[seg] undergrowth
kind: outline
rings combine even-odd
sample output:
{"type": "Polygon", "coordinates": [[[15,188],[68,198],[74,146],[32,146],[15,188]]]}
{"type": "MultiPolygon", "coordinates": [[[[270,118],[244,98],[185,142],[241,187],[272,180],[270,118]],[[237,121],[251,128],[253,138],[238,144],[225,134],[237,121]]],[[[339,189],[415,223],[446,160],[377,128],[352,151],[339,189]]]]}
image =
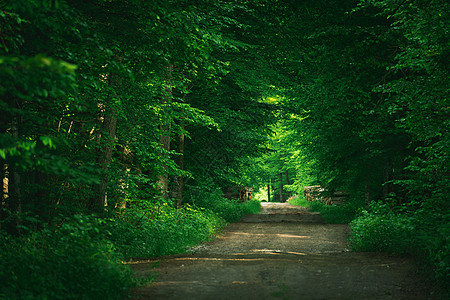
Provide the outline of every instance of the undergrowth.
{"type": "Polygon", "coordinates": [[[379,202],[372,204],[365,210],[351,223],[352,236],[349,242],[353,251],[374,251],[413,255],[418,261],[424,272],[431,275],[431,279],[438,284],[443,293],[450,295],[450,288],[448,284],[450,280],[450,216],[447,210],[441,210],[437,207],[426,207],[411,209],[412,203],[394,207],[388,203],[379,202]]]}
{"type": "Polygon", "coordinates": [[[197,197],[190,197],[189,202],[195,207],[209,210],[221,217],[227,222],[236,222],[240,220],[244,215],[251,214],[259,213],[261,206],[261,202],[257,200],[251,200],[244,202],[240,202],[236,199],[231,200],[224,198],[219,190],[213,190],[206,192],[207,191],[200,192],[197,197]]]}
{"type": "Polygon", "coordinates": [[[1,237],[0,268],[0,299],[122,299],[134,284],[130,269],[121,263],[122,257],[112,244],[100,230],[101,227],[97,219],[88,216],[77,215],[61,224],[30,233],[19,238],[1,237]]]}
{"type": "Polygon", "coordinates": [[[387,202],[373,202],[366,209],[362,209],[362,203],[327,206],[318,202],[309,202],[302,197],[297,196],[289,200],[290,204],[308,207],[313,211],[318,211],[327,223],[349,223],[352,233],[349,241],[352,251],[377,252],[384,252],[405,255],[411,255],[416,258],[423,272],[430,275],[431,280],[436,283],[442,293],[446,295],[450,294],[450,240],[450,215],[447,207],[438,204],[425,201],[419,203],[415,202],[399,205],[387,202]]]}
{"type": "MultiPolygon", "coordinates": [[[[35,218],[37,225],[24,229],[25,233],[19,237],[11,237],[0,233],[0,299],[122,299],[128,296],[131,288],[143,282],[134,278],[129,267],[122,262],[135,258],[146,258],[186,252],[189,248],[210,239],[229,222],[237,221],[245,214],[258,212],[260,207],[259,200],[240,203],[222,198],[215,194],[204,194],[195,205],[186,205],[180,209],[176,209],[168,203],[150,204],[108,213],[102,216],[77,214],[71,217],[61,216],[48,224],[39,223],[35,218]]],[[[150,275],[146,280],[152,280],[150,275]]]]}
{"type": "Polygon", "coordinates": [[[186,206],[180,209],[175,209],[164,202],[163,204],[153,205],[141,210],[125,210],[113,219],[109,219],[104,228],[110,232],[110,238],[119,250],[126,258],[141,257],[153,257],[186,252],[187,248],[208,240],[221,228],[226,224],[225,220],[212,212],[207,210],[201,210],[195,209],[190,206],[186,206]]]}
{"type": "Polygon", "coordinates": [[[319,212],[322,218],[329,224],[346,224],[352,221],[357,215],[363,204],[358,202],[350,202],[342,204],[328,205],[322,203],[318,201],[313,201],[313,202],[305,200],[304,195],[297,195],[290,199],[289,202],[290,204],[295,205],[311,208],[311,211],[315,212],[319,212]]]}

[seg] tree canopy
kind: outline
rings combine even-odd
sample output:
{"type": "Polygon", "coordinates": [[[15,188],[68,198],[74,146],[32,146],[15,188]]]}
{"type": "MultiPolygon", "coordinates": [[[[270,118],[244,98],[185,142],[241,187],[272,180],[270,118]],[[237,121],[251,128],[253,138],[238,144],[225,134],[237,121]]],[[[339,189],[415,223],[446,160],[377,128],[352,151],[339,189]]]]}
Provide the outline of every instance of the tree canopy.
{"type": "Polygon", "coordinates": [[[448,222],[449,168],[449,3],[439,0],[372,0],[318,1],[272,0],[248,1],[222,0],[171,1],[115,0],[16,0],[0,2],[0,160],[2,168],[1,232],[11,236],[23,235],[28,215],[50,225],[58,215],[101,213],[146,207],[150,204],[163,203],[180,208],[205,194],[223,194],[228,187],[267,187],[276,201],[284,201],[290,196],[303,193],[303,186],[318,184],[331,191],[344,190],[350,194],[350,201],[364,200],[366,205],[380,201],[394,205],[406,204],[413,211],[427,209],[439,216],[441,224],[448,222]]]}

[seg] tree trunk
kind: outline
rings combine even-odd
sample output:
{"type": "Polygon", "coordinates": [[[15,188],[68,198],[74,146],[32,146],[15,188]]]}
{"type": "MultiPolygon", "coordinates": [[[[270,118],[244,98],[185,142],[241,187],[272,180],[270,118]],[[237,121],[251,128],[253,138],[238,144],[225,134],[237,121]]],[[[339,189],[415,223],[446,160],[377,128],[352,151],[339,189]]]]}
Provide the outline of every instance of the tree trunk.
{"type": "Polygon", "coordinates": [[[289,171],[287,169],[285,172],[286,180],[286,184],[289,185],[290,185],[289,175],[289,171]]]}
{"type": "Polygon", "coordinates": [[[108,113],[106,113],[102,126],[102,133],[104,145],[103,150],[99,156],[97,162],[101,169],[102,173],[101,181],[97,188],[94,203],[95,208],[100,210],[107,205],[107,192],[106,194],[108,179],[108,175],[109,167],[111,163],[112,159],[112,155],[115,143],[114,143],[116,134],[117,124],[117,111],[113,109],[108,113]]]}
{"type": "Polygon", "coordinates": [[[8,196],[8,178],[7,174],[8,170],[8,164],[4,163],[2,163],[1,175],[2,181],[2,189],[0,203],[0,204],[4,205],[3,204],[6,200],[8,196]]]}
{"type": "Polygon", "coordinates": [[[284,202],[283,195],[283,183],[282,181],[283,173],[279,173],[279,195],[280,199],[279,200],[280,202],[284,202]]]}
{"type": "MultiPolygon", "coordinates": [[[[171,193],[172,197],[176,199],[176,207],[181,208],[183,201],[183,197],[184,179],[182,175],[175,175],[171,193]]],[[[178,149],[177,151],[178,155],[177,159],[177,163],[179,170],[184,171],[184,160],[185,140],[185,136],[184,132],[185,128],[185,122],[182,118],[180,126],[181,131],[178,136],[178,149]]],[[[183,92],[182,97],[182,102],[185,102],[187,94],[183,92]]]]}
{"type": "Polygon", "coordinates": [[[269,182],[267,186],[268,196],[268,202],[272,201],[271,200],[271,196],[270,198],[271,192],[271,180],[269,177],[269,182]]]}
{"type": "Polygon", "coordinates": [[[394,186],[392,181],[394,180],[394,169],[392,160],[389,159],[386,163],[383,172],[383,190],[382,188],[383,198],[385,199],[389,197],[391,193],[394,193],[394,186]]]}
{"type": "MultiPolygon", "coordinates": [[[[104,108],[104,115],[101,129],[100,138],[102,149],[97,159],[97,162],[101,169],[101,178],[94,195],[94,201],[93,205],[95,210],[102,210],[107,204],[107,187],[109,179],[109,168],[112,161],[112,156],[115,145],[118,112],[114,105],[113,101],[112,101],[106,105],[100,103],[99,106],[104,108]]],[[[111,99],[120,99],[120,92],[118,92],[122,86],[122,81],[119,75],[113,73],[108,75],[108,82],[114,92],[110,96],[111,99]]],[[[118,63],[122,63],[122,57],[114,56],[118,63]]]]}
{"type": "MultiPolygon", "coordinates": [[[[6,199],[5,203],[7,208],[12,214],[11,219],[8,220],[5,225],[7,232],[12,235],[19,235],[19,226],[20,224],[18,219],[16,216],[22,212],[22,204],[21,181],[21,175],[17,169],[11,164],[9,164],[5,172],[5,176],[8,182],[6,199]]],[[[19,139],[19,123],[16,117],[12,119],[11,128],[11,133],[15,141],[19,139]]]]}
{"type": "MultiPolygon", "coordinates": [[[[50,176],[47,174],[36,169],[32,174],[34,173],[34,177],[35,191],[33,194],[34,202],[35,200],[35,204],[34,210],[41,220],[45,220],[48,221],[50,217],[48,208],[51,202],[47,187],[49,182],[56,182],[51,180],[50,176]]],[[[32,178],[31,173],[28,177],[31,179],[32,178]]]]}
{"type": "MultiPolygon", "coordinates": [[[[160,145],[163,151],[163,152],[170,151],[170,145],[171,137],[170,139],[171,123],[171,117],[170,119],[168,108],[164,107],[162,119],[162,123],[160,125],[160,145]]],[[[172,79],[173,65],[169,64],[167,68],[167,74],[165,91],[165,95],[162,97],[161,102],[163,106],[169,104],[172,99],[172,79]]],[[[166,163],[163,167],[164,169],[163,173],[158,176],[158,181],[161,191],[162,197],[167,200],[168,194],[168,187],[169,179],[168,170],[168,166],[166,163]]],[[[162,153],[163,159],[168,159],[168,153],[162,153]]]]}
{"type": "Polygon", "coordinates": [[[127,204],[125,195],[129,185],[128,183],[132,166],[132,160],[133,162],[132,153],[127,142],[119,140],[118,145],[116,145],[116,150],[120,153],[119,158],[121,166],[122,174],[118,179],[117,186],[118,190],[115,193],[113,198],[115,207],[118,208],[125,209],[127,204]]]}
{"type": "MultiPolygon", "coordinates": [[[[168,166],[166,163],[163,167],[164,169],[163,173],[158,176],[158,181],[161,191],[162,195],[164,199],[167,199],[168,185],[168,166]]],[[[166,135],[162,135],[161,137],[160,135],[160,144],[162,149],[168,151],[170,151],[170,136],[166,135]]],[[[170,126],[161,125],[159,129],[163,132],[169,132],[170,130],[170,126]]],[[[164,153],[161,155],[165,157],[168,155],[164,153]]]]}
{"type": "Polygon", "coordinates": [[[366,173],[365,193],[365,203],[366,207],[368,207],[370,203],[371,199],[370,186],[370,175],[369,166],[367,166],[366,173]]]}
{"type": "MultiPolygon", "coordinates": [[[[183,190],[184,180],[182,175],[176,175],[174,178],[174,182],[173,189],[171,193],[172,197],[176,199],[176,204],[177,208],[181,208],[183,200],[183,190]]],[[[185,134],[182,132],[181,131],[178,137],[178,155],[177,163],[180,170],[183,171],[184,169],[184,158],[185,138],[185,134]]],[[[185,128],[185,124],[183,120],[181,123],[181,130],[183,131],[185,128]]]]}
{"type": "Polygon", "coordinates": [[[0,231],[2,228],[2,223],[6,220],[7,216],[6,211],[6,202],[8,201],[7,196],[8,198],[8,178],[7,174],[8,166],[5,162],[2,165],[1,175],[2,181],[2,191],[0,201],[0,231]]]}

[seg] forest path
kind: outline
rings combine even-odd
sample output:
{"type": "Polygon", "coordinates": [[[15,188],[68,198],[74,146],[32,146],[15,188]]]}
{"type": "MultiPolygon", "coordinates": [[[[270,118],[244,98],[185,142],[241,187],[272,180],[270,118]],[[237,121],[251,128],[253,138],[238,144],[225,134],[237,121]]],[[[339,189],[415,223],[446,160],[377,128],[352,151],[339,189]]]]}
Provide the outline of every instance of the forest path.
{"type": "Polygon", "coordinates": [[[416,268],[412,260],[408,258],[376,253],[352,253],[346,248],[350,228],[346,225],[322,224],[320,217],[304,208],[292,206],[286,203],[263,203],[262,215],[248,215],[240,222],[229,225],[221,236],[210,242],[192,249],[192,253],[166,257],[157,260],[139,261],[131,264],[136,276],[142,276],[150,271],[155,262],[160,261],[159,266],[153,270],[157,281],[135,290],[134,299],[240,299],[424,299],[432,299],[416,273],[416,268]]]}

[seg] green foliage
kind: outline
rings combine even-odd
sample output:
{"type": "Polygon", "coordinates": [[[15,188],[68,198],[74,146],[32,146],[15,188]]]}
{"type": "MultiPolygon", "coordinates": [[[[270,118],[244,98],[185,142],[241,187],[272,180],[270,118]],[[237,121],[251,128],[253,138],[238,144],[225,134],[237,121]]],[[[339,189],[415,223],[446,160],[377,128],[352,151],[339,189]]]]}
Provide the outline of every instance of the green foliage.
{"type": "Polygon", "coordinates": [[[372,251],[389,252],[401,254],[406,253],[410,253],[413,230],[415,228],[412,217],[405,214],[398,214],[392,211],[390,206],[381,202],[379,203],[372,203],[368,210],[363,210],[360,216],[354,220],[351,224],[352,231],[351,242],[352,249],[356,251],[372,251]]]}
{"type": "MultiPolygon", "coordinates": [[[[0,9],[0,149],[1,177],[9,179],[8,188],[2,189],[1,215],[2,229],[12,235],[2,236],[6,261],[11,262],[13,245],[17,246],[27,268],[34,256],[42,262],[44,249],[54,259],[62,252],[74,256],[69,269],[78,264],[87,269],[83,259],[100,259],[91,263],[93,267],[116,262],[110,245],[95,228],[101,227],[125,256],[152,256],[185,251],[186,247],[208,238],[226,222],[239,220],[244,214],[258,211],[259,202],[240,203],[224,199],[218,189],[236,185],[262,187],[287,170],[291,180],[284,190],[299,194],[304,185],[320,184],[330,190],[346,190],[355,199],[364,193],[366,201],[388,200],[391,192],[397,193],[396,203],[411,203],[406,213],[377,203],[354,221],[356,247],[405,253],[411,231],[423,250],[420,256],[432,266],[441,280],[448,279],[448,197],[450,190],[448,151],[450,140],[449,129],[448,41],[449,3],[437,0],[379,0],[343,1],[191,1],[16,0],[3,2],[0,9]],[[189,176],[190,186],[185,185],[184,200],[194,205],[177,211],[161,199],[159,178],[171,175],[189,176]],[[51,226],[55,216],[103,209],[102,201],[107,193],[110,211],[117,215],[101,224],[81,218],[51,226]],[[172,149],[161,148],[161,137],[171,138],[172,149]],[[89,244],[85,251],[78,247],[80,240],[89,244]],[[29,233],[31,227],[44,228],[42,232],[29,233]],[[128,202],[128,209],[115,211],[128,202]],[[10,236],[27,233],[16,240],[10,236]],[[41,236],[49,231],[50,241],[41,236]],[[61,235],[65,229],[72,239],[61,235]],[[34,222],[35,214],[43,223],[34,222]]],[[[308,204],[330,222],[348,222],[360,206],[357,201],[340,206],[327,206],[317,203],[308,204]]],[[[111,267],[109,277],[120,286],[128,286],[120,272],[111,267]]],[[[15,291],[13,285],[24,285],[18,276],[12,279],[7,293],[15,291]]]]}
{"type": "Polygon", "coordinates": [[[441,286],[448,294],[448,282],[450,278],[450,260],[448,255],[450,247],[449,233],[450,231],[448,211],[443,213],[436,209],[418,210],[414,209],[409,205],[396,206],[389,204],[380,202],[376,203],[372,203],[368,209],[363,211],[350,225],[352,229],[352,234],[350,240],[350,245],[354,251],[372,251],[387,252],[401,254],[410,254],[416,257],[425,271],[430,274],[441,286]]]}
{"type": "Polygon", "coordinates": [[[0,243],[0,280],[1,284],[0,299],[99,299],[103,298],[114,299],[122,299],[135,284],[132,278],[130,269],[121,263],[121,256],[117,254],[113,245],[101,232],[100,222],[94,218],[79,215],[75,215],[72,220],[26,235],[19,238],[12,238],[2,235],[0,243]]]}
{"type": "Polygon", "coordinates": [[[311,211],[315,212],[319,212],[322,218],[329,224],[347,224],[354,220],[358,213],[365,204],[360,202],[355,201],[342,204],[328,205],[322,203],[318,201],[306,201],[303,195],[297,195],[289,200],[289,203],[293,205],[297,205],[311,208],[311,211]]]}
{"type": "Polygon", "coordinates": [[[316,212],[320,212],[320,214],[327,224],[346,224],[351,222],[357,216],[358,212],[364,205],[360,203],[346,203],[342,204],[326,205],[322,203],[318,202],[311,202],[311,210],[316,212]]]}
{"type": "Polygon", "coordinates": [[[270,71],[264,59],[255,61],[256,51],[233,34],[246,18],[246,4],[204,1],[192,3],[182,2],[154,1],[139,4],[135,1],[54,1],[20,0],[5,2],[0,9],[0,25],[3,33],[0,39],[0,159],[11,168],[8,176],[16,175],[21,196],[7,198],[6,207],[13,211],[20,205],[37,214],[42,203],[51,207],[64,203],[93,209],[97,198],[105,193],[104,182],[111,205],[138,197],[152,202],[160,191],[155,182],[164,174],[207,175],[223,185],[225,181],[238,181],[238,173],[248,165],[248,157],[261,153],[258,145],[265,137],[266,125],[273,122],[272,107],[259,102],[260,95],[271,89],[255,70],[262,64],[270,71]],[[168,135],[172,140],[173,149],[177,147],[175,137],[182,134],[191,139],[184,155],[186,173],[175,163],[179,157],[173,150],[160,148],[160,135],[168,135]],[[250,76],[240,74],[242,69],[249,69],[250,76]],[[167,125],[167,131],[160,128],[163,123],[167,125]],[[27,183],[21,177],[31,179],[27,183]],[[219,139],[223,144],[214,144],[219,139]]]}
{"type": "Polygon", "coordinates": [[[302,206],[305,207],[310,208],[312,204],[312,202],[306,200],[303,194],[299,194],[301,195],[296,195],[292,197],[288,200],[288,203],[292,205],[302,206]]]}
{"type": "Polygon", "coordinates": [[[201,191],[197,196],[193,196],[189,200],[194,206],[210,211],[224,219],[227,222],[236,222],[240,220],[244,215],[249,214],[255,214],[259,212],[261,207],[260,201],[256,200],[250,200],[242,203],[235,199],[230,200],[223,197],[220,190],[211,190],[207,191],[201,191]]]}
{"type": "Polygon", "coordinates": [[[107,221],[103,229],[110,233],[110,240],[126,258],[145,257],[155,257],[186,252],[188,248],[210,239],[225,225],[225,221],[221,218],[207,210],[200,210],[187,206],[180,209],[176,209],[166,203],[154,204],[141,210],[131,209],[120,212],[118,216],[107,221]]]}
{"type": "MultiPolygon", "coordinates": [[[[2,284],[0,299],[99,299],[105,297],[109,299],[121,299],[139,282],[132,277],[131,271],[122,261],[139,257],[155,257],[186,252],[189,248],[211,239],[226,224],[225,220],[209,210],[203,209],[195,209],[189,206],[177,209],[166,203],[148,205],[145,209],[130,209],[119,211],[108,217],[77,215],[67,220],[62,214],[60,219],[53,220],[54,226],[46,226],[35,217],[21,217],[22,230],[29,233],[16,238],[5,235],[0,235],[0,277],[2,284]],[[45,228],[35,230],[41,226],[45,228]]],[[[256,203],[247,204],[247,210],[256,203]]],[[[239,210],[236,204],[233,209],[239,210]]]]}
{"type": "Polygon", "coordinates": [[[262,80],[252,84],[259,75],[253,70],[248,72],[253,78],[231,71],[250,65],[256,69],[263,60],[254,61],[255,53],[244,57],[240,52],[248,46],[234,37],[235,28],[239,28],[245,5],[225,2],[198,1],[194,3],[171,1],[154,1],[138,3],[134,1],[58,1],[18,0],[2,3],[0,10],[0,145],[1,178],[8,178],[8,189],[2,189],[1,217],[2,227],[1,280],[11,285],[1,291],[8,298],[22,291],[18,298],[119,298],[132,283],[127,272],[119,262],[119,253],[125,257],[154,256],[184,252],[187,248],[212,237],[225,223],[220,214],[229,221],[239,219],[243,214],[257,210],[257,202],[240,204],[219,199],[215,211],[186,207],[176,210],[160,198],[158,177],[167,173],[200,178],[206,171],[223,184],[224,179],[238,181],[236,171],[244,165],[244,158],[257,155],[259,142],[265,138],[265,126],[273,121],[272,107],[258,102],[266,81],[262,80]],[[160,136],[165,134],[173,138],[182,134],[191,139],[186,154],[186,173],[176,162],[181,155],[160,147],[160,136]],[[81,216],[93,210],[99,210],[98,199],[108,193],[108,210],[115,216],[108,219],[81,216]],[[209,136],[216,136],[229,145],[212,147],[202,158],[196,152],[209,136]],[[252,124],[251,111],[263,122],[252,124]],[[226,159],[218,159],[222,149],[227,153],[226,159]],[[63,220],[74,212],[79,213],[74,219],[63,220]],[[123,210],[115,209],[126,203],[129,207],[123,210]],[[164,123],[170,128],[167,132],[160,127],[164,123]],[[219,128],[223,126],[227,129],[224,135],[219,128]],[[235,151],[247,145],[244,152],[235,151]],[[221,165],[226,160],[226,171],[221,165]],[[55,216],[64,216],[56,222],[55,216]]]}
{"type": "MultiPolygon", "coordinates": [[[[289,145],[299,152],[301,160],[291,161],[299,179],[292,187],[293,191],[307,184],[308,178],[330,190],[346,190],[353,198],[375,203],[368,211],[364,211],[353,223],[355,248],[401,253],[420,252],[420,256],[441,280],[448,281],[448,256],[442,255],[448,248],[447,230],[448,226],[448,196],[450,192],[448,151],[450,142],[449,127],[448,41],[449,3],[440,1],[362,0],[356,6],[354,1],[319,1],[285,3],[274,8],[257,7],[267,15],[268,22],[264,36],[269,43],[264,54],[278,62],[277,68],[286,78],[282,104],[285,115],[283,134],[291,135],[289,145]],[[394,203],[403,204],[408,208],[397,209],[394,203]],[[390,204],[377,204],[379,200],[390,204]]],[[[349,222],[363,204],[357,201],[343,206],[325,206],[319,203],[310,203],[314,210],[320,211],[325,218],[342,218],[331,222],[349,222]]],[[[272,165],[282,165],[283,160],[275,153],[272,165]]],[[[281,143],[282,150],[290,148],[281,143]]]]}

